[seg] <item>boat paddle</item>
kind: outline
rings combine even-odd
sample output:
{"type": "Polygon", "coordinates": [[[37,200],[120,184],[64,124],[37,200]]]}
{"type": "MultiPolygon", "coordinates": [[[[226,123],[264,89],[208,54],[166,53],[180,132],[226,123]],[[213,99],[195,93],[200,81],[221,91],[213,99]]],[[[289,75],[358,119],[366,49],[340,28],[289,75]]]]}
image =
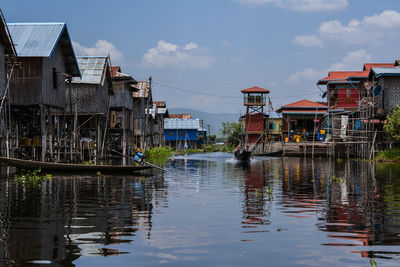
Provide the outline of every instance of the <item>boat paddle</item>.
{"type": "MultiPolygon", "coordinates": [[[[166,170],[158,166],[145,161],[143,161],[143,163],[155,168],[159,169],[165,172],[166,172],[166,170]]],[[[111,149],[111,151],[112,151],[127,158],[137,161],[134,158],[126,155],[124,155],[121,153],[115,150],[111,149]]]]}

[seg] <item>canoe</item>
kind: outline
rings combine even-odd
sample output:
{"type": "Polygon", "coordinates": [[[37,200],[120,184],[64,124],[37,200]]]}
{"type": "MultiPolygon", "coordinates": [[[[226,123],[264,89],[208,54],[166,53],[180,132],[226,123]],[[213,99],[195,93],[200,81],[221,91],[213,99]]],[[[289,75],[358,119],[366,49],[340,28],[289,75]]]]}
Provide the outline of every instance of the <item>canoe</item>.
{"type": "Polygon", "coordinates": [[[253,154],[249,151],[242,151],[241,153],[234,157],[238,160],[241,161],[250,161],[250,159],[252,155],[253,154]]]}
{"type": "Polygon", "coordinates": [[[40,169],[49,171],[68,172],[89,172],[94,173],[98,172],[105,173],[112,173],[116,174],[121,173],[131,173],[151,168],[151,166],[143,165],[138,166],[130,165],[123,166],[121,165],[89,165],[77,164],[59,163],[45,162],[26,160],[12,158],[0,157],[0,162],[7,165],[12,166],[23,169],[40,169]]]}

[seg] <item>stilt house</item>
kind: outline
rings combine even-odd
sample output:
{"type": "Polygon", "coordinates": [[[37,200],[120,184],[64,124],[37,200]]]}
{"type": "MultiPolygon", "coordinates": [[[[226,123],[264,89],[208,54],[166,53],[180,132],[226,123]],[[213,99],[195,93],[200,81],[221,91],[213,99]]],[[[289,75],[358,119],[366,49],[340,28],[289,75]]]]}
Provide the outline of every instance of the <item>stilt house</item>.
{"type": "Polygon", "coordinates": [[[136,146],[145,149],[149,147],[152,147],[153,143],[152,120],[150,113],[145,111],[153,106],[151,84],[151,78],[150,81],[139,81],[137,85],[138,91],[133,93],[134,101],[134,116],[135,142],[136,146]]]}
{"type": "Polygon", "coordinates": [[[122,73],[120,67],[115,66],[112,70],[112,80],[114,91],[114,95],[111,99],[110,112],[110,119],[109,136],[110,148],[117,151],[122,154],[122,163],[126,164],[126,155],[132,155],[135,147],[134,136],[134,103],[132,93],[139,91],[136,87],[137,81],[130,75],[122,73]]]}
{"type": "Polygon", "coordinates": [[[109,114],[110,98],[114,94],[109,65],[109,61],[108,57],[77,57],[80,70],[82,77],[73,79],[70,87],[67,87],[66,94],[67,101],[66,112],[74,121],[74,128],[75,144],[78,149],[77,151],[80,159],[86,161],[98,159],[98,156],[103,154],[104,150],[106,134],[106,120],[109,114]]]}
{"type": "MultiPolygon", "coordinates": [[[[9,23],[8,26],[18,54],[21,67],[15,70],[10,87],[10,92],[13,121],[12,126],[17,137],[15,141],[15,147],[21,146],[22,154],[31,158],[45,160],[46,154],[53,160],[53,137],[57,144],[57,158],[60,159],[61,139],[65,140],[64,135],[67,131],[66,121],[61,123],[67,102],[66,93],[67,82],[73,77],[80,77],[79,69],[67,28],[66,23],[9,23]]],[[[65,146],[63,152],[67,152],[65,146]]]]}
{"type": "Polygon", "coordinates": [[[153,104],[152,112],[149,113],[156,115],[153,119],[153,127],[152,131],[154,136],[153,138],[154,142],[154,146],[164,146],[165,144],[164,131],[164,119],[169,117],[168,109],[167,109],[165,101],[154,101],[153,104]]]}
{"type": "Polygon", "coordinates": [[[0,119],[1,149],[1,155],[5,154],[9,156],[8,150],[9,144],[9,127],[6,127],[7,120],[9,126],[9,116],[7,116],[7,110],[9,113],[9,109],[6,109],[7,104],[3,98],[4,95],[9,93],[5,91],[7,86],[8,76],[12,74],[11,72],[15,66],[15,61],[16,53],[15,48],[4,17],[0,9],[0,95],[1,93],[0,115],[1,121],[0,119]]]}

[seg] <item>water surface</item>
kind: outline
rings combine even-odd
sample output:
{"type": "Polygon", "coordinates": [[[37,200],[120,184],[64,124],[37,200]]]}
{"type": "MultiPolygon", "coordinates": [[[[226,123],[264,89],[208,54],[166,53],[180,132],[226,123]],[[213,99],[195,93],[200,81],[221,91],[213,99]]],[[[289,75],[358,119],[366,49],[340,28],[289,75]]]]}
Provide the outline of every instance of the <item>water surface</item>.
{"type": "Polygon", "coordinates": [[[284,158],[256,158],[249,164],[239,164],[228,153],[209,153],[176,157],[168,160],[165,166],[168,172],[148,177],[108,176],[65,176],[55,175],[40,188],[28,188],[14,182],[13,175],[3,170],[0,191],[0,260],[5,264],[101,266],[148,266],[161,264],[167,266],[322,266],[369,266],[371,258],[380,266],[392,266],[400,261],[400,168],[396,165],[392,166],[356,161],[332,161],[324,159],[284,158]]]}

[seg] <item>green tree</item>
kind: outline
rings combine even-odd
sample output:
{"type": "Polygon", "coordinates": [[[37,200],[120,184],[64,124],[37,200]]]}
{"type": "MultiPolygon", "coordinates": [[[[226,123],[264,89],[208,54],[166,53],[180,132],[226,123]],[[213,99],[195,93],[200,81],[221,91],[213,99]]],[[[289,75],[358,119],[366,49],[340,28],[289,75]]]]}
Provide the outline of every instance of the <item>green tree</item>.
{"type": "Polygon", "coordinates": [[[400,106],[397,106],[394,110],[392,114],[387,116],[386,122],[385,123],[383,127],[385,132],[395,140],[398,141],[400,141],[400,106]]]}
{"type": "Polygon", "coordinates": [[[239,144],[241,135],[241,123],[239,122],[223,122],[222,125],[221,133],[227,140],[227,142],[228,144],[236,147],[239,144]]]}
{"type": "Polygon", "coordinates": [[[212,135],[208,138],[210,138],[210,142],[213,143],[216,141],[216,135],[214,135],[216,134],[212,135]]]}

